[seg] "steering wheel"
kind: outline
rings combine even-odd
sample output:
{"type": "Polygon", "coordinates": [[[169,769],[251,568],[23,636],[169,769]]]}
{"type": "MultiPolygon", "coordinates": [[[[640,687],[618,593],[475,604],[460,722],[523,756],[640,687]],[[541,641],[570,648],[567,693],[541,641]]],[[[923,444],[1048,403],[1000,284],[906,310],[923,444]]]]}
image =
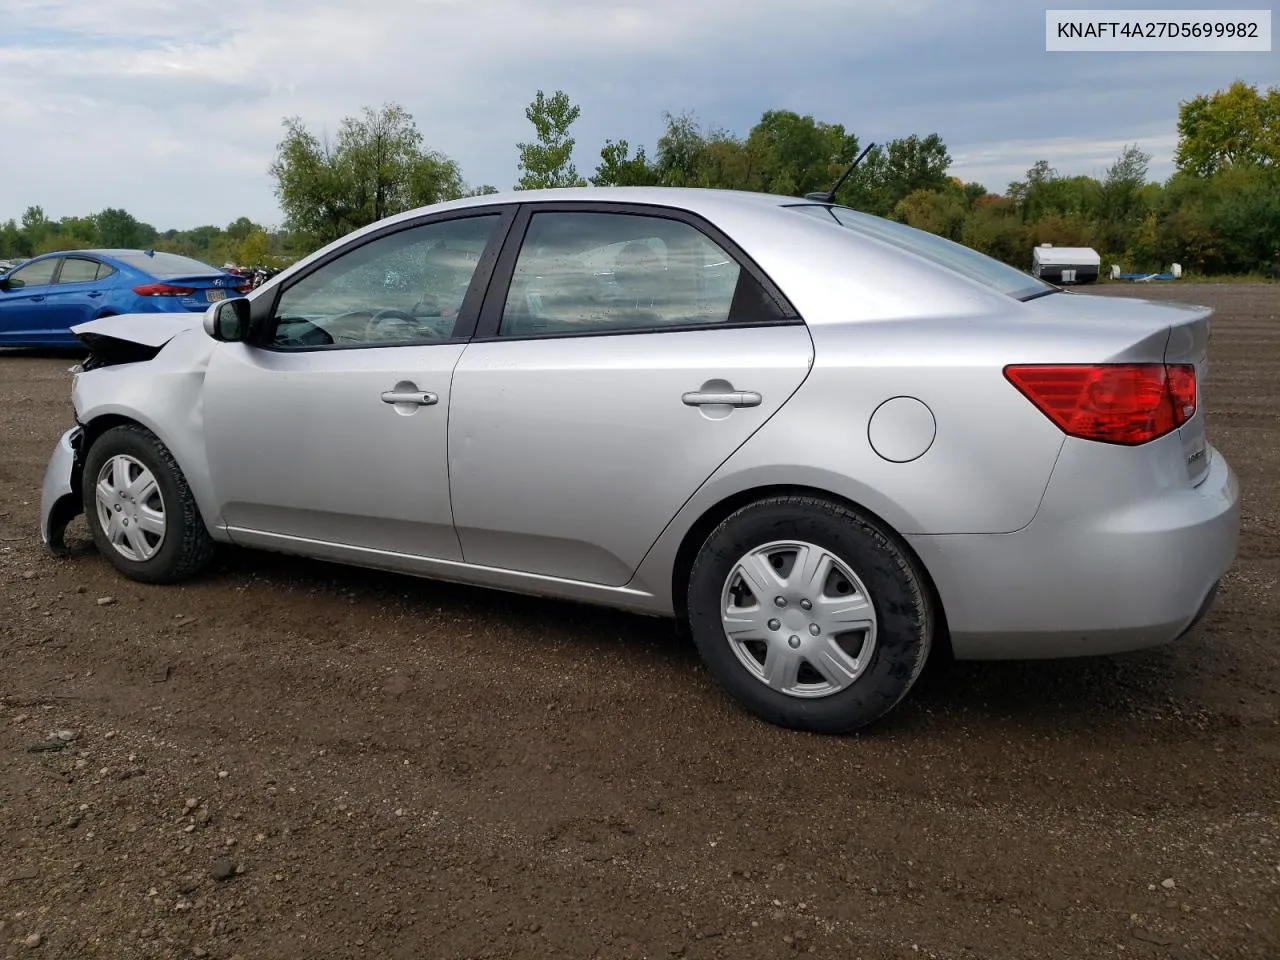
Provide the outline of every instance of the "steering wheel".
{"type": "Polygon", "coordinates": [[[405,311],[393,308],[384,308],[373,313],[366,325],[365,340],[377,340],[386,338],[398,339],[399,335],[394,331],[398,330],[402,332],[404,327],[409,327],[415,335],[426,333],[432,339],[442,339],[441,334],[434,327],[422,323],[420,319],[405,311]]]}

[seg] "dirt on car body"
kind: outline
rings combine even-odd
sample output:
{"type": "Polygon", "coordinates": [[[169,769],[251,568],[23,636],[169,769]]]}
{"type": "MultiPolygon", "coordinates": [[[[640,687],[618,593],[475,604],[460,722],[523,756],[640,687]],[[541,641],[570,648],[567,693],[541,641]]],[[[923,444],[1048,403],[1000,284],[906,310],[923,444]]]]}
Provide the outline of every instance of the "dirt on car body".
{"type": "Polygon", "coordinates": [[[70,419],[68,355],[0,354],[0,942],[5,954],[53,957],[764,957],[917,958],[1274,957],[1280,954],[1280,300],[1276,285],[1172,285],[1096,287],[1107,296],[1152,296],[1214,305],[1208,431],[1239,474],[1244,498],[1240,556],[1207,620],[1178,644],[1124,657],[1038,663],[936,664],[888,720],[853,738],[798,734],[751,719],[713,685],[694,652],[662,621],[257,553],[226,551],[214,573],[186,587],[150,588],[119,578],[97,554],[55,559],[42,548],[37,530],[41,475],[53,444],[70,419]]]}

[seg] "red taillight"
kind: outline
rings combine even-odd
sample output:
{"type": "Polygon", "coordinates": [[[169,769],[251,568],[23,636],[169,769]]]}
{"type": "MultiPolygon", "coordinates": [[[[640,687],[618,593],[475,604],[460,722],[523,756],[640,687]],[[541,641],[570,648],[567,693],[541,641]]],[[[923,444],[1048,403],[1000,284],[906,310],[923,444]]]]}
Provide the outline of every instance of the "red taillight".
{"type": "Polygon", "coordinates": [[[251,283],[246,283],[236,287],[236,291],[241,294],[246,294],[252,291],[253,287],[251,283]]]}
{"type": "Polygon", "coordinates": [[[1197,408],[1196,372],[1193,365],[1138,364],[1101,364],[1097,365],[1011,365],[1004,369],[1005,377],[1043,413],[1070,436],[1102,442],[1129,445],[1143,444],[1169,433],[1190,420],[1197,408]]]}
{"type": "Polygon", "coordinates": [[[190,296],[195,292],[194,288],[176,286],[162,283],[135,286],[132,291],[141,296],[190,296]]]}

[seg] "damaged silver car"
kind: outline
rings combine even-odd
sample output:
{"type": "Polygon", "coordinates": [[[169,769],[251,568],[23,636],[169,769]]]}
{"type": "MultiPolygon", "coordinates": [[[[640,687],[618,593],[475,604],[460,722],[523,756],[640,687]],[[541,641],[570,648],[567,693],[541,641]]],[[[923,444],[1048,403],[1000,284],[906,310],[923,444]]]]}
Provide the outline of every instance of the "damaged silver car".
{"type": "Polygon", "coordinates": [[[1034,658],[1117,652],[1175,640],[1202,616],[1237,551],[1238,481],[1206,436],[1202,385],[1208,369],[1208,309],[1069,293],[947,240],[841,207],[826,198],[658,188],[601,188],[485,195],[417,210],[366,227],[313,254],[246,296],[216,304],[204,315],[119,316],[75,328],[93,352],[74,382],[75,425],[60,439],[44,480],[44,541],[57,550],[69,519],[84,511],[99,551],[128,578],[168,584],[200,574],[220,542],[627,609],[683,621],[712,673],[745,708],[773,722],[815,731],[850,731],[878,719],[909,692],[932,648],[946,644],[958,658],[1034,658]]]}

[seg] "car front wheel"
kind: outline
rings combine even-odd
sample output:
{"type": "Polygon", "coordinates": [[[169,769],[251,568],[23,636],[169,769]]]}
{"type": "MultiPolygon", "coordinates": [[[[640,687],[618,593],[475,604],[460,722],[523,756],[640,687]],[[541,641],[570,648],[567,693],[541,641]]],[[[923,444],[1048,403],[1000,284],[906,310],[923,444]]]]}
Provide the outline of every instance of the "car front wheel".
{"type": "Polygon", "coordinates": [[[193,577],[207,567],[215,549],[188,485],[171,453],[153,433],[138,425],[128,424],[107,429],[91,446],[84,462],[84,510],[97,548],[117,570],[133,580],[155,584],[173,583],[193,577]]]}
{"type": "Polygon", "coordinates": [[[737,701],[757,716],[782,726],[824,733],[846,733],[868,725],[888,712],[905,696],[921,672],[932,644],[933,618],[928,592],[912,559],[887,531],[856,510],[813,497],[787,496],[761,500],[735,511],[710,534],[693,563],[688,586],[689,629],[709,670],[737,701]]]}

